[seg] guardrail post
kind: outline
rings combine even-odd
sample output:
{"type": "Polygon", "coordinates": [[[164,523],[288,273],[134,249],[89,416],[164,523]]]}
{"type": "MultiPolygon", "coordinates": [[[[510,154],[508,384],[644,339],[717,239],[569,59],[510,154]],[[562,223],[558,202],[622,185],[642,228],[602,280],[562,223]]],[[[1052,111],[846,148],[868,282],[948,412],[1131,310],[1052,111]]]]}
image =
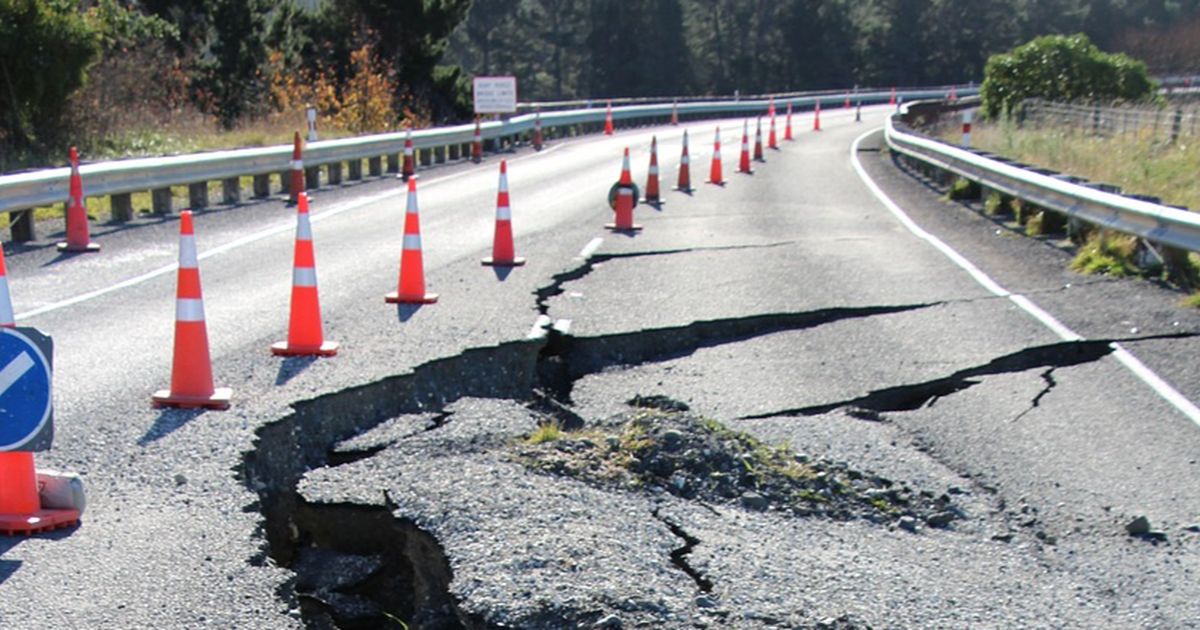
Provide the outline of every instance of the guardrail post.
{"type": "Polygon", "coordinates": [[[312,166],[314,167],[309,167],[304,170],[305,188],[307,190],[318,189],[320,186],[320,166],[312,166]]]}
{"type": "Polygon", "coordinates": [[[32,209],[26,209],[10,212],[10,225],[11,237],[13,241],[22,242],[34,240],[36,236],[34,217],[34,213],[32,209]]]}
{"type": "Polygon", "coordinates": [[[362,162],[362,158],[357,158],[355,159],[351,159],[348,163],[348,176],[351,181],[358,181],[363,179],[362,162]]]}
{"type": "Polygon", "coordinates": [[[252,193],[254,198],[267,198],[270,194],[270,175],[268,174],[253,175],[253,182],[252,193]]]}
{"type": "Polygon", "coordinates": [[[1176,108],[1171,128],[1169,144],[1176,144],[1180,135],[1182,128],[1183,116],[1183,112],[1182,108],[1176,108]]]}
{"type": "Polygon", "coordinates": [[[208,194],[208,182],[189,183],[189,206],[193,209],[200,209],[208,207],[209,203],[208,194]]]}
{"type": "Polygon", "coordinates": [[[382,156],[373,156],[368,159],[368,174],[372,177],[378,177],[382,176],[382,156]]]}
{"type": "Polygon", "coordinates": [[[239,205],[241,200],[240,178],[234,177],[232,178],[227,178],[222,181],[223,191],[223,203],[226,205],[239,205]]]}
{"type": "Polygon", "coordinates": [[[340,185],[342,182],[342,175],[343,173],[341,161],[329,163],[327,166],[327,183],[330,185],[340,185]]]}
{"type": "Polygon", "coordinates": [[[131,193],[121,193],[110,196],[111,214],[113,222],[125,222],[131,220],[133,216],[132,196],[131,193]]]}
{"type": "Polygon", "coordinates": [[[151,190],[152,200],[152,209],[155,214],[168,214],[172,213],[172,193],[170,188],[162,188],[151,190]]]}
{"type": "Polygon", "coordinates": [[[400,169],[400,158],[399,154],[387,154],[387,173],[399,173],[400,169]]]}

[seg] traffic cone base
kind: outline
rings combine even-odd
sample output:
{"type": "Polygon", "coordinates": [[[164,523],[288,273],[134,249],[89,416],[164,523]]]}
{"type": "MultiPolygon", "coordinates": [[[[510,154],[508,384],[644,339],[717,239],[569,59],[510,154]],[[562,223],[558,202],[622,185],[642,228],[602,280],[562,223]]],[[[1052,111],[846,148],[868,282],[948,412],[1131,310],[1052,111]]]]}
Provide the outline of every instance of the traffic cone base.
{"type": "Polygon", "coordinates": [[[29,514],[0,514],[0,535],[12,536],[17,535],[28,535],[76,526],[80,520],[80,514],[78,510],[70,509],[57,509],[53,510],[39,509],[29,514]]]}
{"type": "Polygon", "coordinates": [[[34,464],[33,453],[21,451],[0,453],[0,535],[28,535],[73,526],[79,522],[80,512],[76,509],[44,509],[39,494],[39,479],[34,464]]]}
{"type": "Polygon", "coordinates": [[[480,264],[487,266],[520,266],[525,264],[526,260],[524,257],[515,257],[510,260],[504,260],[498,261],[492,257],[489,256],[482,259],[480,264]]]}
{"type": "Polygon", "coordinates": [[[212,394],[207,396],[199,395],[175,394],[168,390],[159,390],[152,395],[152,405],[156,408],[166,407],[188,409],[205,409],[224,410],[229,408],[232,395],[232,388],[215,388],[212,394]]]}
{"type": "Polygon", "coordinates": [[[339,342],[325,341],[318,346],[308,345],[295,345],[289,346],[287,341],[274,343],[271,347],[272,354],[276,356],[332,356],[336,355],[339,347],[339,342]]]}
{"type": "Polygon", "coordinates": [[[434,293],[427,293],[423,295],[400,295],[399,292],[392,292],[385,295],[385,302],[391,304],[432,304],[438,301],[438,294],[434,293]]]}
{"type": "Polygon", "coordinates": [[[60,242],[56,244],[57,251],[64,252],[81,253],[96,252],[100,251],[101,247],[98,243],[93,242],[89,242],[85,245],[81,247],[75,247],[67,242],[60,242]]]}
{"type": "Polygon", "coordinates": [[[609,223],[604,225],[605,228],[614,232],[635,232],[643,230],[643,226],[640,224],[632,224],[628,226],[619,226],[615,223],[609,223]]]}

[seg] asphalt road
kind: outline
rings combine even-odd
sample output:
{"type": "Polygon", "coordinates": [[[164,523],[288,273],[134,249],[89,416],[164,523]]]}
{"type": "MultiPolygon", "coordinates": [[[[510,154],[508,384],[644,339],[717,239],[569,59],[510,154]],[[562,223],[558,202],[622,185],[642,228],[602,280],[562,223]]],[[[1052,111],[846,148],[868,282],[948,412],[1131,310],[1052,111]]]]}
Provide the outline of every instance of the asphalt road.
{"type": "Polygon", "coordinates": [[[30,539],[0,538],[0,625],[7,627],[286,627],[324,623],[327,611],[390,606],[358,594],[349,603],[308,605],[313,587],[284,567],[328,547],[341,557],[405,557],[419,576],[393,585],[425,593],[427,628],[454,617],[465,626],[554,626],[553,621],[670,627],[917,626],[1189,627],[1200,615],[1196,582],[1200,486],[1195,480],[1200,443],[1197,425],[1116,359],[1105,341],[1115,339],[1187,398],[1200,401],[1194,361],[1200,317],[1178,307],[1179,295],[1146,282],[1088,278],[1066,271],[1069,254],[977,216],[895,167],[874,134],[863,140],[862,169],[920,226],[941,238],[1005,288],[1028,298],[1089,342],[1071,344],[916,237],[871,193],[851,163],[851,144],[883,120],[876,107],[857,125],[848,111],[823,112],[823,132],[810,133],[811,117],[796,116],[797,137],[747,175],[735,173],[741,121],[722,121],[726,187],[705,185],[714,123],[689,123],[695,195],[669,193],[661,210],[637,207],[638,235],[608,234],[604,195],[619,171],[621,148],[632,148],[635,178],[643,182],[650,134],[657,133],[665,189],[673,183],[682,127],[632,130],[553,143],[546,151],[511,154],[509,169],[517,252],[530,262],[506,275],[478,265],[490,248],[498,160],[429,169],[418,180],[427,285],[441,300],[418,309],[385,306],[382,294],[395,289],[403,223],[404,187],[392,178],[314,193],[314,231],[326,337],[344,344],[338,357],[313,361],[271,358],[267,347],[285,336],[293,231],[293,213],[277,201],[200,213],[196,225],[216,385],[235,389],[230,412],[152,411],[148,394],[169,383],[178,224],[173,218],[94,230],[102,254],[61,258],[45,243],[9,251],[8,272],[20,324],[36,326],[55,337],[57,440],[38,465],[83,473],[90,505],[79,529],[30,539]],[[952,528],[919,530],[745,512],[735,504],[707,507],[659,495],[617,494],[532,473],[505,458],[505,445],[531,430],[541,416],[505,392],[523,390],[542,341],[521,342],[542,314],[558,323],[569,390],[558,402],[589,422],[620,414],[633,394],[665,394],[737,429],[942,494],[956,488],[964,518],[952,528]],[[308,505],[390,510],[420,552],[352,548],[364,512],[331,514],[322,534],[321,512],[262,514],[291,491],[288,470],[303,477],[299,495],[308,505]],[[712,584],[707,592],[669,560],[678,540],[667,519],[697,539],[686,561],[712,584]],[[1166,542],[1129,537],[1123,525],[1145,514],[1166,542]],[[322,468],[340,442],[352,462],[322,468]]]}

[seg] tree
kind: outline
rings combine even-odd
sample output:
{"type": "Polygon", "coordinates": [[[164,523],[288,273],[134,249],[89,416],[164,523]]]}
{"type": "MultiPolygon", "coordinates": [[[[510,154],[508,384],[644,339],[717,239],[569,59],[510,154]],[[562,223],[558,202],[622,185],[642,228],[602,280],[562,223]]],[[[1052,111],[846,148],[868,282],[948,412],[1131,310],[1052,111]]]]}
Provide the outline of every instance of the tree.
{"type": "Polygon", "coordinates": [[[982,90],[982,105],[985,115],[992,117],[1013,109],[1027,98],[1041,98],[1058,101],[1096,101],[1117,99],[1131,101],[1153,96],[1155,86],[1147,72],[1145,64],[1122,54],[1102,53],[1083,33],[1071,36],[1044,36],[1018,47],[1009,53],[994,55],[987,62],[982,90]]]}
{"type": "Polygon", "coordinates": [[[69,96],[85,82],[87,69],[98,57],[100,50],[98,35],[77,10],[76,3],[68,0],[0,0],[0,142],[18,150],[43,150],[54,141],[69,96]]]}

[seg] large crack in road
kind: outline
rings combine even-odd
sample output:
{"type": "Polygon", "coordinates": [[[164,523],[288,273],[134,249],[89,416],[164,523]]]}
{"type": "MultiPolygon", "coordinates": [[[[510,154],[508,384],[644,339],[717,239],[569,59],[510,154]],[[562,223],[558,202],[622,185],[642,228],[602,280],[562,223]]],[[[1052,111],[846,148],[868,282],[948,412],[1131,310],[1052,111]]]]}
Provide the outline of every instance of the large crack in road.
{"type": "MultiPolygon", "coordinates": [[[[296,490],[303,475],[319,467],[344,464],[375,455],[387,445],[349,452],[335,450],[336,445],[404,414],[438,413],[424,429],[431,432],[454,420],[446,405],[465,398],[513,400],[560,422],[580,424],[585,420],[571,411],[571,391],[577,380],[612,367],[657,363],[688,356],[698,350],[780,332],[802,330],[846,320],[910,312],[944,303],[930,303],[830,308],[798,313],[774,313],[694,322],[680,326],[579,338],[547,325],[542,335],[492,346],[473,348],[417,366],[409,372],[295,403],[291,414],[258,430],[254,450],[246,453],[240,472],[242,481],[260,496],[256,507],[263,513],[264,558],[298,572],[280,595],[297,606],[309,627],[375,627],[388,622],[426,628],[491,628],[488,622],[465,613],[448,590],[452,577],[448,556],[434,536],[394,514],[389,497],[381,496],[382,506],[315,505],[305,502],[296,490]],[[359,579],[342,581],[336,588],[312,587],[331,564],[305,561],[314,549],[332,551],[332,558],[375,558],[381,568],[359,579]]],[[[975,385],[982,377],[1044,367],[1050,370],[1093,362],[1112,352],[1112,339],[1060,343],[1030,348],[924,383],[885,388],[849,400],[746,417],[754,418],[825,413],[842,407],[876,412],[911,410],[975,385]]],[[[689,576],[701,593],[713,590],[713,583],[689,565],[686,558],[701,541],[653,512],[662,525],[685,543],[666,559],[689,576]]],[[[547,314],[549,297],[559,294],[566,282],[586,276],[597,260],[624,256],[595,256],[576,269],[554,276],[550,284],[536,291],[539,312],[547,314]]]]}

